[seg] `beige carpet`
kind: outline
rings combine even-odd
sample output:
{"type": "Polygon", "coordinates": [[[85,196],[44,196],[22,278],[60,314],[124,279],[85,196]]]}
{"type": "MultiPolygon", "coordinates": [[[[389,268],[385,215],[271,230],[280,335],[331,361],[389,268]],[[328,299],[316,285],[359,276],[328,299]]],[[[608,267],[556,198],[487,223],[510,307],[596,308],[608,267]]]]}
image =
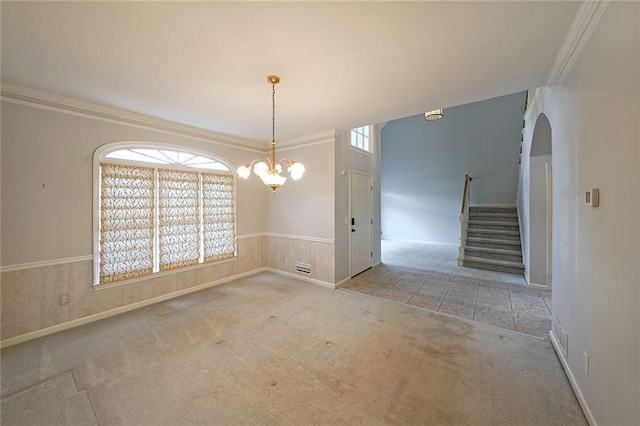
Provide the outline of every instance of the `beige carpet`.
{"type": "Polygon", "coordinates": [[[264,273],[10,348],[2,350],[2,425],[67,424],[133,425],[230,424],[371,424],[567,425],[587,424],[550,343],[512,332],[346,291],[331,290],[268,273],[264,273]]]}

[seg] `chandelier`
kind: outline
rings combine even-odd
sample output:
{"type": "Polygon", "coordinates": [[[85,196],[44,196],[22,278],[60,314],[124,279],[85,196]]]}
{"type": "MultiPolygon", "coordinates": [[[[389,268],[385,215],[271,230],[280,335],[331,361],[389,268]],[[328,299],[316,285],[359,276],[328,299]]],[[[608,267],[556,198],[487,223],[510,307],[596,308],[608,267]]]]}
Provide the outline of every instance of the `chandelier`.
{"type": "Polygon", "coordinates": [[[287,171],[293,180],[297,180],[301,178],[305,171],[304,165],[287,158],[284,158],[276,162],[275,117],[275,85],[280,82],[280,77],[273,75],[268,75],[267,80],[272,86],[272,130],[271,153],[271,158],[266,157],[262,159],[255,160],[242,166],[237,169],[238,176],[244,179],[248,179],[252,167],[255,174],[260,177],[264,184],[271,188],[274,194],[278,188],[286,182],[287,177],[281,175],[283,169],[283,165],[287,167],[287,171]]]}

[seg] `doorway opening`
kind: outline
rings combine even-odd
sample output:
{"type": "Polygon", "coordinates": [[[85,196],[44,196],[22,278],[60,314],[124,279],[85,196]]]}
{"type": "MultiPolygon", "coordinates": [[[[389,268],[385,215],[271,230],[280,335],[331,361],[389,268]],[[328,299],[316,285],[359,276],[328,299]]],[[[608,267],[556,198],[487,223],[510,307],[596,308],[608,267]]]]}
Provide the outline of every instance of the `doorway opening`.
{"type": "Polygon", "coordinates": [[[529,249],[530,262],[529,269],[529,284],[538,287],[543,287],[550,290],[552,277],[552,214],[553,187],[552,182],[552,132],[550,122],[545,114],[540,114],[536,122],[532,139],[529,162],[529,178],[530,186],[529,197],[530,214],[529,249]]]}

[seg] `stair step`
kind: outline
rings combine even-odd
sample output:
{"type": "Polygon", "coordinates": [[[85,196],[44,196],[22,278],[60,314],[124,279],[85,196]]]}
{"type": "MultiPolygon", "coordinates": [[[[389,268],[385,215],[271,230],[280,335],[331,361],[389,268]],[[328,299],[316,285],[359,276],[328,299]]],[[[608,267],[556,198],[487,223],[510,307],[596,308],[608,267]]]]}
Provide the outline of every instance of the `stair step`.
{"type": "Polygon", "coordinates": [[[517,214],[517,207],[494,207],[474,206],[470,206],[469,209],[470,213],[487,213],[510,214],[517,214]]]}
{"type": "Polygon", "coordinates": [[[517,262],[474,257],[469,257],[465,256],[463,263],[463,267],[470,267],[480,269],[502,272],[513,273],[522,275],[524,272],[524,266],[521,262],[517,262]]]}
{"type": "Polygon", "coordinates": [[[522,255],[521,251],[517,250],[509,250],[492,248],[465,246],[465,258],[470,257],[486,258],[488,259],[503,260],[515,262],[522,263],[522,255]]]}
{"type": "Polygon", "coordinates": [[[486,238],[472,237],[466,237],[466,247],[494,248],[499,249],[513,249],[520,250],[521,246],[520,244],[520,240],[507,240],[486,238]]]}
{"type": "Polygon", "coordinates": [[[520,235],[519,231],[512,231],[493,229],[478,229],[468,228],[467,233],[467,237],[486,238],[497,240],[507,240],[520,241],[520,235]]]}
{"type": "Polygon", "coordinates": [[[485,221],[508,222],[518,223],[518,218],[517,214],[511,214],[489,213],[469,213],[469,220],[485,221]]]}
{"type": "Polygon", "coordinates": [[[468,229],[499,229],[506,230],[519,231],[519,226],[518,222],[510,222],[490,221],[486,221],[470,220],[468,223],[468,229]]]}

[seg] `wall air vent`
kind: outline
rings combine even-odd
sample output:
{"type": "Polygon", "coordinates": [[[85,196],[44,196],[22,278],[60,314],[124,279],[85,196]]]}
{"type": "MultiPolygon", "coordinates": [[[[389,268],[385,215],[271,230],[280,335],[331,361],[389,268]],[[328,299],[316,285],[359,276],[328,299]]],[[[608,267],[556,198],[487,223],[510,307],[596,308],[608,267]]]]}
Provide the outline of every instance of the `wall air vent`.
{"type": "Polygon", "coordinates": [[[312,265],[303,263],[297,262],[296,261],[295,268],[296,272],[307,274],[310,274],[311,272],[311,266],[312,265]]]}

